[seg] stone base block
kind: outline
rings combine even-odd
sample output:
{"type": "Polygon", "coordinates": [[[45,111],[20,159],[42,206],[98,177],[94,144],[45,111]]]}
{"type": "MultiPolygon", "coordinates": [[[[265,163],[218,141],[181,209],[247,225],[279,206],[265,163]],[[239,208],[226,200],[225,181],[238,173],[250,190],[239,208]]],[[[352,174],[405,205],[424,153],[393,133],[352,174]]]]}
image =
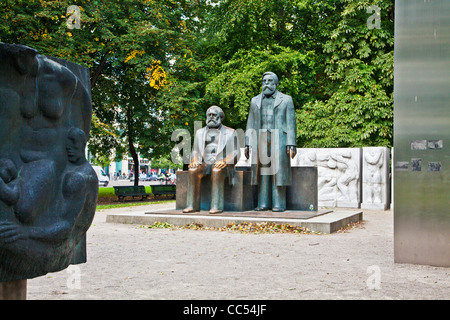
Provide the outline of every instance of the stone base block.
{"type": "Polygon", "coordinates": [[[390,204],[388,203],[362,203],[361,205],[361,209],[376,210],[387,210],[390,208],[390,204]]]}
{"type": "Polygon", "coordinates": [[[236,215],[226,212],[219,214],[209,214],[207,210],[193,214],[184,214],[177,210],[160,210],[155,212],[140,213],[132,214],[128,213],[108,214],[106,220],[109,223],[117,223],[147,225],[151,225],[157,222],[161,222],[176,225],[180,225],[199,224],[205,227],[221,228],[233,223],[237,224],[245,222],[250,223],[262,223],[289,224],[295,226],[304,227],[314,232],[318,232],[327,234],[335,232],[353,222],[358,222],[363,220],[363,213],[356,211],[328,211],[324,210],[320,211],[316,214],[311,214],[311,212],[286,212],[285,217],[280,214],[274,215],[269,212],[243,212],[242,214],[236,215]]]}
{"type": "MultiPolygon", "coordinates": [[[[286,202],[287,210],[296,210],[303,211],[307,210],[318,211],[317,167],[292,167],[292,185],[286,188],[286,202]]],[[[228,178],[225,182],[224,193],[224,211],[246,211],[253,210],[257,205],[257,186],[250,185],[251,172],[248,167],[237,168],[234,176],[232,185],[228,183],[228,178]]],[[[186,206],[188,175],[188,171],[177,171],[177,183],[176,210],[183,210],[186,206]]],[[[202,178],[201,193],[201,199],[200,210],[206,211],[210,210],[211,192],[211,181],[210,176],[202,178]]]]}
{"type": "Polygon", "coordinates": [[[350,202],[337,200],[337,207],[344,208],[360,208],[360,203],[356,202],[350,202]]]}
{"type": "MultiPolygon", "coordinates": [[[[224,211],[247,211],[255,208],[254,191],[250,183],[250,172],[236,171],[233,178],[233,185],[229,184],[228,177],[225,181],[224,192],[224,211]]],[[[188,177],[188,171],[177,171],[176,208],[178,210],[182,210],[186,208],[188,177]]],[[[211,193],[211,181],[210,176],[207,176],[202,179],[201,190],[201,199],[200,210],[204,210],[206,211],[210,209],[211,193]]]]}
{"type": "Polygon", "coordinates": [[[298,210],[300,211],[307,210],[318,211],[318,189],[317,185],[318,179],[318,167],[292,167],[291,171],[292,177],[292,185],[286,188],[286,202],[287,210],[298,210]]]}

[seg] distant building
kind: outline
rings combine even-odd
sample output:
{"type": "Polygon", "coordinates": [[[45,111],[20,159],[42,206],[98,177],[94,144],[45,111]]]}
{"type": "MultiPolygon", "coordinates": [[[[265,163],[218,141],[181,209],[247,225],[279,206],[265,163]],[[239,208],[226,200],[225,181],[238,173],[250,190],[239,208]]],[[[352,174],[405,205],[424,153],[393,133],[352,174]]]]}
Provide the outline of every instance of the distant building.
{"type": "MultiPolygon", "coordinates": [[[[114,162],[112,162],[109,166],[108,170],[111,175],[114,175],[114,173],[123,175],[124,173],[128,178],[131,174],[129,173],[134,174],[134,162],[132,158],[130,157],[124,157],[124,159],[120,161],[114,162]]],[[[151,172],[151,163],[148,159],[142,158],[139,157],[139,171],[141,173],[146,173],[146,174],[151,172]]]]}

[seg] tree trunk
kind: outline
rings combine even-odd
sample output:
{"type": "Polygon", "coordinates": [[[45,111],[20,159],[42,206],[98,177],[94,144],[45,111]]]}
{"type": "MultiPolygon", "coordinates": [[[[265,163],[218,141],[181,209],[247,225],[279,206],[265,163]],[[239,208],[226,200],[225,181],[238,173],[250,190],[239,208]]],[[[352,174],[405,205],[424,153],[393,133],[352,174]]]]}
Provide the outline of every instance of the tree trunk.
{"type": "Polygon", "coordinates": [[[110,52],[110,50],[107,50],[105,54],[103,55],[95,72],[91,79],[91,88],[92,90],[95,86],[99,77],[101,74],[106,64],[108,56],[110,52]]]}
{"type": "Polygon", "coordinates": [[[138,155],[134,146],[134,137],[132,127],[132,121],[133,117],[132,110],[131,111],[128,107],[127,113],[128,131],[127,129],[128,140],[129,150],[134,163],[134,186],[138,186],[139,184],[139,170],[140,166],[139,162],[138,155]]]}
{"type": "Polygon", "coordinates": [[[139,168],[140,166],[138,156],[134,146],[132,137],[129,133],[128,139],[129,141],[129,150],[131,155],[133,159],[134,165],[134,186],[138,186],[139,184],[139,168]]]}

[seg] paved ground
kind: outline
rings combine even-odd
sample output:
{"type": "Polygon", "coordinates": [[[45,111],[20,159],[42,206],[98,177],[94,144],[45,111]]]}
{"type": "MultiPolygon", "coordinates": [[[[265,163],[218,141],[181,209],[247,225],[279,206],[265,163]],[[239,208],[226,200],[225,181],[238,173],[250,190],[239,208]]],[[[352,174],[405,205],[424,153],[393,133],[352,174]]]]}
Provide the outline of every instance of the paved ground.
{"type": "MultiPolygon", "coordinates": [[[[28,280],[28,299],[168,299],[172,300],[185,299],[252,299],[261,300],[270,299],[450,299],[450,268],[402,264],[394,264],[393,259],[393,215],[391,211],[380,211],[364,210],[365,226],[348,232],[328,235],[300,234],[247,234],[213,231],[150,229],[135,225],[105,223],[107,211],[97,212],[93,225],[88,232],[88,263],[34,279],[28,280]]],[[[173,203],[123,209],[110,209],[114,212],[156,210],[165,207],[174,207],[173,203]]]]}

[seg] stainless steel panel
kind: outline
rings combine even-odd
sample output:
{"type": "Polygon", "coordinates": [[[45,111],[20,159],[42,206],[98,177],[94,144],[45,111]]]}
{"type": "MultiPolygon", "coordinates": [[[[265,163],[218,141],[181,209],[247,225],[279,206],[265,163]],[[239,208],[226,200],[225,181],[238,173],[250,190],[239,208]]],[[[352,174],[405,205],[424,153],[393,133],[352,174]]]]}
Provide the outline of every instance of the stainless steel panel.
{"type": "Polygon", "coordinates": [[[395,33],[394,92],[394,160],[393,166],[394,186],[394,262],[403,263],[411,263],[450,267],[450,189],[449,185],[450,153],[450,0],[396,0],[395,33]]]}

